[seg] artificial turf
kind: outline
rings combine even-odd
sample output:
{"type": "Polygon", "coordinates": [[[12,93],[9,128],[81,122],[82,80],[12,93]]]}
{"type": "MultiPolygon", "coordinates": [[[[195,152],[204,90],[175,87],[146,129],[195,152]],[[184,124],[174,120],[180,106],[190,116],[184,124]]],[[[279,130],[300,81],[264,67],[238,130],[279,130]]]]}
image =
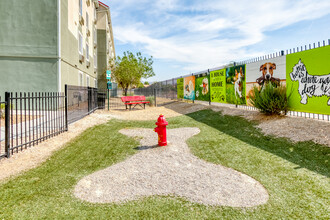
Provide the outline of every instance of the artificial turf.
{"type": "Polygon", "coordinates": [[[187,127],[199,127],[202,132],[188,140],[188,144],[194,154],[199,157],[210,162],[233,168],[254,178],[263,184],[268,191],[270,196],[269,201],[264,205],[251,208],[213,207],[190,202],[182,198],[171,196],[154,196],[135,201],[118,204],[93,204],[79,200],[73,196],[73,190],[76,183],[85,176],[124,160],[131,155],[137,153],[138,140],[122,135],[118,131],[123,128],[154,128],[154,121],[145,122],[112,120],[105,124],[88,129],[56,153],[40,166],[21,175],[5,182],[0,185],[0,219],[156,219],[286,219],[290,218],[299,219],[329,219],[329,193],[330,189],[329,178],[329,147],[309,142],[293,143],[287,139],[264,135],[254,127],[255,123],[236,116],[227,116],[211,110],[205,110],[182,116],[168,119],[169,123],[168,128],[187,127]]]}

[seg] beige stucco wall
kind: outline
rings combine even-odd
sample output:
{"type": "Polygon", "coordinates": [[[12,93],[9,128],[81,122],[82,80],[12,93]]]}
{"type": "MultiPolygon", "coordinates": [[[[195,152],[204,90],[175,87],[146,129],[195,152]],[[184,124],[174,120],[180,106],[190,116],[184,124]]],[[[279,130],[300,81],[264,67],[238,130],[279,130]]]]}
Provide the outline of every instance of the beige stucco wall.
{"type": "MultiPolygon", "coordinates": [[[[110,12],[109,8],[106,7],[100,4],[100,6],[98,10],[97,11],[98,22],[97,23],[98,35],[99,33],[98,40],[98,80],[99,88],[104,89],[106,88],[106,81],[108,81],[104,78],[104,74],[105,70],[110,70],[110,63],[109,65],[110,60],[114,57],[114,49],[112,29],[110,12]]],[[[113,82],[113,77],[112,80],[113,82]]]]}
{"type": "Polygon", "coordinates": [[[95,6],[92,0],[90,0],[89,7],[86,3],[86,0],[82,1],[83,5],[82,10],[82,16],[84,20],[84,24],[79,24],[79,0],[61,0],[61,55],[60,53],[61,61],[61,90],[64,91],[64,84],[73,85],[80,85],[79,80],[79,73],[82,72],[83,74],[83,82],[82,86],[88,86],[94,87],[94,79],[97,79],[97,71],[94,71],[94,54],[97,50],[97,48],[94,48],[94,38],[93,29],[97,27],[94,23],[95,18],[94,15],[95,6]],[[78,36],[80,30],[83,38],[83,54],[85,58],[83,62],[79,62],[79,51],[78,36]],[[89,59],[90,65],[91,66],[87,67],[86,50],[86,41],[89,45],[89,59]],[[89,20],[88,25],[90,32],[90,36],[87,36],[86,11],[89,16],[89,20]],[[88,85],[86,83],[86,79],[88,75],[90,79],[90,84],[88,85]]]}

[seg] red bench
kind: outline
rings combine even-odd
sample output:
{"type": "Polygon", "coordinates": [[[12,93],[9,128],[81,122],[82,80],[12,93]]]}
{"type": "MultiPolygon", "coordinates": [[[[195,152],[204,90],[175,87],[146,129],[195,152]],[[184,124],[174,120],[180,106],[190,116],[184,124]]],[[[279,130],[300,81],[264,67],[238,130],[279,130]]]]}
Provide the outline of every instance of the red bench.
{"type": "Polygon", "coordinates": [[[145,96],[123,96],[125,97],[121,97],[122,103],[123,101],[126,107],[126,110],[128,105],[130,110],[131,110],[131,106],[134,105],[133,108],[138,105],[140,105],[142,108],[142,103],[144,106],[144,110],[145,108],[145,104],[150,103],[149,101],[144,101],[146,100],[145,96]]]}

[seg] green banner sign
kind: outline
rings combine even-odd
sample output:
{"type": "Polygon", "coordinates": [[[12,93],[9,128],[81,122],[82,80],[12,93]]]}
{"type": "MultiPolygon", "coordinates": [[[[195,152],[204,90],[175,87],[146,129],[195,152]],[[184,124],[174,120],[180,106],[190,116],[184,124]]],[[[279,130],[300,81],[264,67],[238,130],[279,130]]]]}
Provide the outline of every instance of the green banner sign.
{"type": "Polygon", "coordinates": [[[327,46],[291,54],[286,56],[286,71],[287,95],[289,98],[289,105],[291,110],[323,114],[330,114],[330,67],[329,63],[330,57],[330,46],[327,46]]]}
{"type": "Polygon", "coordinates": [[[226,102],[226,69],[220,69],[222,70],[211,71],[210,74],[210,96],[211,102],[227,103],[226,102]]]}
{"type": "Polygon", "coordinates": [[[245,65],[238,65],[240,66],[235,66],[227,68],[226,71],[226,99],[227,103],[241,105],[245,105],[246,103],[246,94],[245,69],[245,65]]]}
{"type": "Polygon", "coordinates": [[[179,78],[181,79],[177,79],[177,98],[180,99],[184,99],[184,78],[179,78]]]}
{"type": "Polygon", "coordinates": [[[196,77],[195,80],[195,92],[196,92],[195,96],[195,100],[206,101],[210,101],[210,88],[209,86],[210,78],[208,74],[207,76],[205,72],[205,75],[200,77],[196,77]]]}

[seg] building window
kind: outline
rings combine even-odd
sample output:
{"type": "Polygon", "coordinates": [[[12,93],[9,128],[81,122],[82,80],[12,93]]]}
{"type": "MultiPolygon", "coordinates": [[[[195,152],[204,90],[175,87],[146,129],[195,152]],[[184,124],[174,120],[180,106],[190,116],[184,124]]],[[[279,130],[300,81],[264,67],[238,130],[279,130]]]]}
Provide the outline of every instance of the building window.
{"type": "Polygon", "coordinates": [[[93,32],[94,45],[95,44],[97,43],[97,39],[96,30],[94,27],[93,32]]]}
{"type": "Polygon", "coordinates": [[[82,17],[82,0],[79,0],[79,13],[82,17]]]}
{"type": "Polygon", "coordinates": [[[80,70],[78,75],[79,75],[78,85],[81,86],[83,85],[83,74],[80,70]]]}
{"type": "Polygon", "coordinates": [[[90,77],[88,76],[86,76],[86,86],[89,87],[90,85],[90,77]]]}
{"type": "Polygon", "coordinates": [[[95,50],[94,59],[94,68],[97,68],[97,54],[96,56],[97,52],[95,50]]]}
{"type": "Polygon", "coordinates": [[[109,53],[109,46],[107,34],[106,36],[106,53],[109,53]]]}
{"type": "Polygon", "coordinates": [[[89,16],[87,12],[86,13],[86,26],[88,30],[89,28],[89,16]]]}
{"type": "Polygon", "coordinates": [[[94,85],[96,89],[97,87],[97,81],[98,80],[94,79],[94,85]]]}
{"type": "Polygon", "coordinates": [[[80,31],[79,30],[78,37],[79,48],[79,52],[82,56],[83,54],[83,37],[80,31]]]}
{"type": "Polygon", "coordinates": [[[89,61],[89,47],[88,40],[86,40],[86,60],[89,61]]]}

